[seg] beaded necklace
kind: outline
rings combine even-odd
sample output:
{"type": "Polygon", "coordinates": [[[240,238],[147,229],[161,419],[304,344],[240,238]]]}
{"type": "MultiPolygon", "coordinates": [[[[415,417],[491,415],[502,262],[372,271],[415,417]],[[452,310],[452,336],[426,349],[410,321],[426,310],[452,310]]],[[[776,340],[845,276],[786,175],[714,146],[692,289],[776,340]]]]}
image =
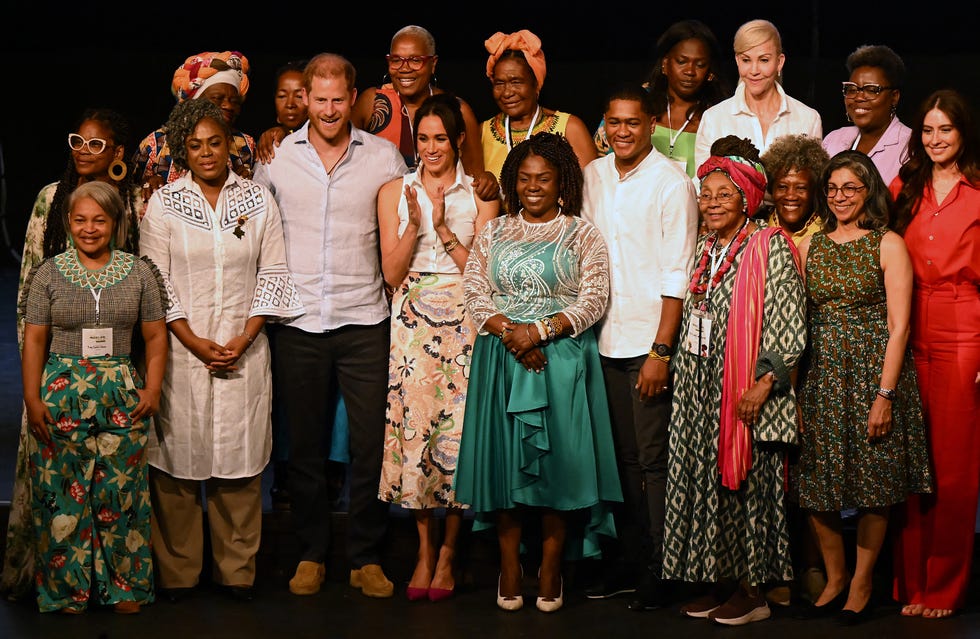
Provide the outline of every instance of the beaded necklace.
{"type": "Polygon", "coordinates": [[[689,288],[690,292],[696,295],[704,295],[717,286],[726,273],[730,270],[738,251],[748,234],[748,225],[749,221],[747,217],[738,232],[726,248],[720,267],[711,275],[709,283],[706,273],[709,259],[718,240],[717,233],[713,233],[706,241],[704,250],[697,267],[692,276],[689,288]]]}
{"type": "Polygon", "coordinates": [[[88,270],[79,260],[75,249],[70,249],[54,257],[54,262],[59,272],[70,282],[80,287],[95,290],[109,288],[126,277],[132,269],[134,262],[134,256],[130,254],[112,250],[108,262],[102,267],[95,270],[88,270]]]}

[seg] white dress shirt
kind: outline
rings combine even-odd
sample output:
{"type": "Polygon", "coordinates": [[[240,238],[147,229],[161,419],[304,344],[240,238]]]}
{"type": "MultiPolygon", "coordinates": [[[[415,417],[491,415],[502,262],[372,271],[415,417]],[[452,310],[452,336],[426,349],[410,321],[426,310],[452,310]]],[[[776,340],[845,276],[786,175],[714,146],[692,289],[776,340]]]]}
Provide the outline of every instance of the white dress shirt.
{"type": "Polygon", "coordinates": [[[696,165],[700,167],[710,155],[710,148],[713,142],[722,137],[733,134],[741,138],[748,138],[759,151],[760,155],[767,149],[776,138],[788,134],[805,134],[818,140],[822,139],[822,123],[819,113],[814,109],[787,95],[779,83],[774,86],[780,95],[781,105],[779,111],[764,136],[760,120],[749,108],[745,99],[745,84],[740,81],[733,96],[707,109],[702,116],[696,135],[695,152],[696,165]]]}
{"type": "Polygon", "coordinates": [[[694,185],[690,177],[673,162],[654,148],[634,170],[621,177],[615,165],[615,154],[608,154],[589,163],[585,169],[583,218],[594,223],[602,234],[608,249],[610,277],[610,299],[606,313],[598,325],[598,343],[600,354],[607,357],[626,358],[647,354],[657,334],[664,296],[683,299],[688,286],[697,234],[699,215],[694,185]]]}
{"type": "Polygon", "coordinates": [[[374,325],[388,317],[390,311],[384,293],[380,262],[377,196],[379,189],[387,182],[406,173],[408,169],[397,147],[389,141],[351,126],[351,138],[347,152],[329,175],[309,140],[308,123],[283,139],[271,163],[258,163],[254,180],[270,189],[280,207],[289,270],[299,291],[306,314],[287,324],[308,332],[320,333],[347,325],[374,325]]]}

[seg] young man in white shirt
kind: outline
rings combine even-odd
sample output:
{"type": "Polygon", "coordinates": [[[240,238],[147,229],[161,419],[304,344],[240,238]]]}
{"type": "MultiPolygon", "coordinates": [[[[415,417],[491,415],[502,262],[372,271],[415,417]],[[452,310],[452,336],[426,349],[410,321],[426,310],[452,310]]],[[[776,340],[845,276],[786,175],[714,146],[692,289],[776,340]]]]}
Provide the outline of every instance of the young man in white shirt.
{"type": "Polygon", "coordinates": [[[678,338],[682,305],[692,265],[699,215],[693,182],[683,170],[652,147],[651,138],[656,116],[647,91],[640,86],[626,86],[612,93],[604,111],[605,131],[613,152],[586,165],[583,217],[597,225],[606,240],[610,259],[610,301],[606,314],[598,325],[600,351],[612,418],[624,499],[623,510],[616,519],[621,542],[605,562],[603,580],[586,593],[592,598],[603,598],[631,591],[630,610],[647,610],[662,607],[667,600],[661,572],[667,476],[668,434],[671,401],[669,363],[678,338]],[[622,566],[645,566],[641,574],[624,574],[622,566]]]}

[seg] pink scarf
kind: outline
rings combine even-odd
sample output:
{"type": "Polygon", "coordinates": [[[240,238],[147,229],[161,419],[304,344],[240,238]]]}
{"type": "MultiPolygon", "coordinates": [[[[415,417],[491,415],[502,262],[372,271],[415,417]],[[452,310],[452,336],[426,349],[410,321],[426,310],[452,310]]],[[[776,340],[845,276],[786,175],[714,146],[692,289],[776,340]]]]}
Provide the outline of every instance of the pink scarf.
{"type": "Polygon", "coordinates": [[[727,327],[722,386],[718,464],[724,487],[737,491],[752,465],[752,428],[737,418],[737,403],[755,381],[755,370],[761,338],[761,331],[764,314],[765,281],[767,270],[770,239],[775,234],[782,234],[792,252],[797,269],[801,270],[798,249],[779,226],[765,227],[750,237],[746,245],[745,254],[736,272],[727,327]]]}

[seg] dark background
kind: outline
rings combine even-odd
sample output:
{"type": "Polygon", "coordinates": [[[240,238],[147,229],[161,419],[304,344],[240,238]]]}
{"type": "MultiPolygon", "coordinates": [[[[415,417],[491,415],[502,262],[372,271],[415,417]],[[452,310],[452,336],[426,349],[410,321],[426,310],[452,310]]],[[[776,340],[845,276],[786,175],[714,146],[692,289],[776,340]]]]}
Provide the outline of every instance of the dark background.
{"type": "Polygon", "coordinates": [[[822,115],[825,133],[846,123],[839,83],[847,78],[844,59],[861,44],[886,44],[902,55],[909,70],[898,113],[908,123],[918,104],[934,89],[949,86],[959,89],[980,108],[980,38],[974,4],[917,2],[907,9],[894,2],[783,2],[701,2],[682,3],[631,2],[483,3],[451,2],[264,4],[255,10],[238,3],[204,6],[191,3],[30,4],[7,9],[0,25],[0,75],[3,79],[4,114],[0,123],[5,204],[1,218],[5,247],[0,264],[15,264],[23,243],[24,226],[39,189],[60,177],[68,159],[65,138],[84,109],[94,106],[113,107],[131,118],[135,142],[164,122],[174,102],[169,90],[174,69],[188,56],[205,50],[239,50],[250,60],[251,85],[238,125],[256,137],[275,122],[273,73],[282,63],[328,50],[343,54],[357,66],[359,89],[381,83],[391,36],[405,24],[421,24],[435,35],[439,57],[437,83],[467,100],[482,120],[496,113],[485,74],[484,40],[495,32],[528,28],[542,38],[549,70],[541,95],[542,105],[578,114],[593,131],[600,120],[603,96],[619,82],[644,78],[656,37],[675,19],[698,18],[713,28],[726,54],[725,68],[732,87],[737,77],[731,43],[738,25],[757,17],[770,19],[781,31],[785,53],[784,86],[789,94],[815,107],[822,115]]]}

